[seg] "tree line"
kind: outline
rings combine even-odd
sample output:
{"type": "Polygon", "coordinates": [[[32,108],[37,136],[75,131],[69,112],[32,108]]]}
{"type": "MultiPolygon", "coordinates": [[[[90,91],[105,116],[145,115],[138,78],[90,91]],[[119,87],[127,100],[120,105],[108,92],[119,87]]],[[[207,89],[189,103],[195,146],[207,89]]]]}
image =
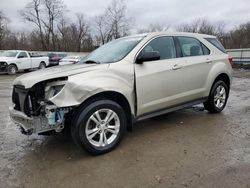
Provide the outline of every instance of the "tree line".
{"type": "MultiPolygon", "coordinates": [[[[76,13],[74,18],[69,18],[66,13],[68,12],[66,5],[63,2],[63,0],[30,0],[19,13],[22,19],[32,27],[32,30],[28,32],[15,32],[11,30],[8,25],[10,21],[1,10],[0,13],[0,50],[11,49],[21,49],[37,51],[68,51],[75,52],[90,51],[103,44],[117,38],[131,34],[132,30],[136,33],[142,33],[158,31],[166,31],[172,27],[169,25],[164,25],[155,23],[151,24],[144,28],[135,28],[134,20],[127,15],[127,8],[125,0],[114,0],[107,6],[103,12],[88,20],[83,13],[76,13]]],[[[226,23],[222,22],[213,23],[206,19],[197,19],[191,22],[173,28],[177,31],[201,33],[205,34],[216,35],[226,48],[250,48],[250,22],[242,24],[229,31],[225,30],[226,23]]]]}

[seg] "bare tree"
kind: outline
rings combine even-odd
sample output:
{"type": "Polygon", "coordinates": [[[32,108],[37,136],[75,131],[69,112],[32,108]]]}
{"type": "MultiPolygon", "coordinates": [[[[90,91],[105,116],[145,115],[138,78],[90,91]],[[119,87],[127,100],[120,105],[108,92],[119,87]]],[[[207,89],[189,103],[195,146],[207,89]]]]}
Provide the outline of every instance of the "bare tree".
{"type": "Polygon", "coordinates": [[[104,13],[100,15],[95,17],[95,22],[97,35],[97,39],[101,41],[102,45],[103,44],[113,39],[119,38],[127,35],[131,25],[132,19],[128,18],[126,13],[127,11],[127,7],[124,0],[113,0],[109,6],[106,9],[104,13]]]}
{"type": "Polygon", "coordinates": [[[84,37],[86,37],[89,31],[89,27],[86,22],[84,18],[84,15],[80,13],[76,13],[77,21],[76,23],[72,23],[71,25],[72,37],[74,42],[76,46],[76,49],[79,53],[81,50],[81,48],[84,41],[84,37]]]}
{"type": "Polygon", "coordinates": [[[112,27],[111,29],[107,23],[107,16],[104,14],[101,15],[97,16],[94,18],[95,26],[96,24],[97,37],[96,35],[97,41],[100,41],[102,45],[103,44],[109,41],[110,39],[111,41],[112,35],[112,27]]]}
{"type": "Polygon", "coordinates": [[[46,33],[47,35],[46,39],[48,47],[50,44],[50,38],[52,41],[52,48],[54,51],[56,46],[55,41],[55,22],[61,17],[62,13],[62,12],[65,7],[63,4],[62,0],[43,0],[44,6],[44,10],[46,13],[46,19],[43,20],[43,23],[46,29],[46,33]]]}
{"type": "Polygon", "coordinates": [[[37,28],[39,32],[40,37],[40,41],[42,45],[42,49],[45,50],[49,50],[51,49],[50,45],[52,42],[52,49],[54,50],[56,45],[55,42],[56,38],[55,29],[56,22],[60,17],[65,6],[63,4],[62,0],[31,0],[20,13],[24,20],[25,20],[34,24],[37,28]]]}
{"type": "Polygon", "coordinates": [[[77,13],[76,15],[76,19],[72,21],[71,21],[63,16],[61,16],[61,18],[57,25],[57,48],[62,49],[65,51],[76,51],[80,52],[80,51],[88,49],[92,49],[92,38],[90,34],[90,28],[83,14],[81,13],[77,13]]]}
{"type": "Polygon", "coordinates": [[[123,36],[127,35],[127,31],[129,27],[129,21],[130,21],[126,16],[127,7],[124,0],[113,0],[111,3],[111,5],[107,7],[106,12],[109,21],[109,25],[112,31],[113,36],[115,39],[123,36]]]}
{"type": "Polygon", "coordinates": [[[20,13],[24,20],[25,20],[32,23],[37,27],[39,31],[40,41],[43,50],[46,50],[47,48],[45,44],[44,36],[44,32],[42,24],[43,21],[41,17],[41,0],[30,0],[32,1],[28,3],[23,10],[20,11],[20,13]]]}
{"type": "Polygon", "coordinates": [[[224,33],[224,22],[218,22],[214,24],[213,24],[208,20],[205,18],[203,19],[197,19],[193,21],[190,23],[184,24],[177,27],[177,31],[186,32],[200,33],[212,35],[223,35],[224,33]]]}
{"type": "Polygon", "coordinates": [[[2,47],[4,39],[5,38],[8,31],[7,26],[7,19],[4,15],[3,12],[0,11],[0,49],[2,49],[2,47]]]}
{"type": "Polygon", "coordinates": [[[229,48],[250,48],[250,22],[247,23],[243,24],[242,24],[237,27],[231,31],[229,33],[227,36],[227,46],[229,46],[229,48]]]}
{"type": "Polygon", "coordinates": [[[61,40],[58,41],[58,47],[60,50],[63,49],[63,51],[68,51],[69,49],[70,36],[69,38],[70,29],[66,20],[64,16],[62,15],[57,25],[58,35],[61,40]]]}
{"type": "Polygon", "coordinates": [[[150,25],[144,28],[138,30],[137,33],[145,33],[154,32],[167,31],[170,27],[169,25],[165,25],[157,23],[153,23],[155,24],[150,24],[150,25]]]}

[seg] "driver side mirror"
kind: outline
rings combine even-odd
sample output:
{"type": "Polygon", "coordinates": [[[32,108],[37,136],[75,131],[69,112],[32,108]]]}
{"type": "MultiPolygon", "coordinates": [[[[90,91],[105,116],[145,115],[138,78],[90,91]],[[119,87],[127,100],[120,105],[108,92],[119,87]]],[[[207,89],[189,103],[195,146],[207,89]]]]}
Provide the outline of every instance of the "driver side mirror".
{"type": "Polygon", "coordinates": [[[160,60],[160,53],[157,51],[152,51],[150,52],[146,52],[140,53],[136,60],[137,65],[138,64],[142,64],[143,62],[152,61],[160,60]]]}
{"type": "Polygon", "coordinates": [[[24,56],[20,55],[22,56],[18,56],[18,58],[24,58],[24,56]]]}

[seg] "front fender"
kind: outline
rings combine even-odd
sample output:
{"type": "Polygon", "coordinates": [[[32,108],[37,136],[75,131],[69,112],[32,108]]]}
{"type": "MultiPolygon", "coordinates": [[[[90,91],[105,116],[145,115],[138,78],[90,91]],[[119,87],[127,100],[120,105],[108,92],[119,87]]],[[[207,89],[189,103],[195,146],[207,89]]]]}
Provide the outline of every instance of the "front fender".
{"type": "Polygon", "coordinates": [[[17,66],[18,70],[19,68],[19,67],[15,60],[7,60],[9,61],[5,61],[8,65],[12,65],[10,64],[17,66]]]}
{"type": "Polygon", "coordinates": [[[92,72],[70,76],[66,85],[57,95],[49,100],[59,107],[76,106],[81,104],[90,97],[99,93],[107,91],[112,91],[117,92],[123,95],[128,101],[130,105],[131,111],[134,115],[134,80],[133,75],[125,76],[121,74],[117,74],[113,71],[96,71],[92,72]]]}

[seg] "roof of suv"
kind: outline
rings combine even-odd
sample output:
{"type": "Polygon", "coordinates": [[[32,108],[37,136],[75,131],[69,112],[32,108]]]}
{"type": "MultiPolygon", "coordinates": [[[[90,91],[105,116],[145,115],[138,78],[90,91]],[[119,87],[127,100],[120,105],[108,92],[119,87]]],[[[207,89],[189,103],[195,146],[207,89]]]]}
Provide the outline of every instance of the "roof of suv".
{"type": "Polygon", "coordinates": [[[184,32],[153,32],[149,33],[146,33],[134,35],[129,36],[127,37],[132,37],[147,36],[152,37],[162,35],[177,36],[182,36],[195,37],[210,38],[216,38],[215,36],[203,34],[196,33],[184,32]]]}

